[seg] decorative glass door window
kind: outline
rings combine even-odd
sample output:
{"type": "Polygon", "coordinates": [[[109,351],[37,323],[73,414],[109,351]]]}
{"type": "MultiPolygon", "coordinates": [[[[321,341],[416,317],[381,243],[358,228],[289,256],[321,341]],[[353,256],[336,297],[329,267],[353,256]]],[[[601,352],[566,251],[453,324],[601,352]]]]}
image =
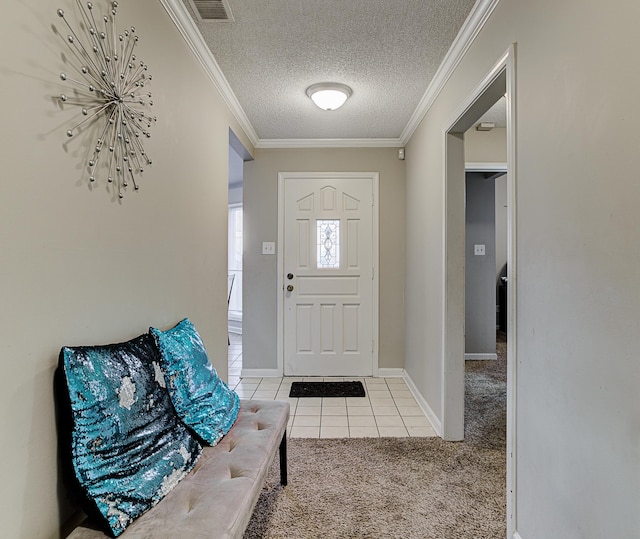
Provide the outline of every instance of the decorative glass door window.
{"type": "Polygon", "coordinates": [[[316,220],[317,236],[317,269],[338,269],[340,266],[339,246],[340,242],[340,219],[336,220],[316,220]]]}

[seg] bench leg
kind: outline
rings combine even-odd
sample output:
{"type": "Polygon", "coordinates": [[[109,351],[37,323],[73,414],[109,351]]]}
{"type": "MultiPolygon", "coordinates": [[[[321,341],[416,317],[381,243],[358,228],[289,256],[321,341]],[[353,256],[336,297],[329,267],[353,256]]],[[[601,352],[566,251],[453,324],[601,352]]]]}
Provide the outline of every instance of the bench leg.
{"type": "Polygon", "coordinates": [[[287,484],[287,463],[286,440],[286,430],[281,441],[279,449],[280,465],[281,485],[286,486],[287,484]]]}

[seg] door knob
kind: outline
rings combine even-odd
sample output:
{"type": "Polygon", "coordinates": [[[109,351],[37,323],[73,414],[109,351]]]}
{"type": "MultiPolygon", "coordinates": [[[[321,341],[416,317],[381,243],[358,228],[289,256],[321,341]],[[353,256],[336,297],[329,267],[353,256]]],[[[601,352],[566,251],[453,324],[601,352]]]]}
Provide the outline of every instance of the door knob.
{"type": "Polygon", "coordinates": [[[287,279],[292,280],[294,277],[295,276],[291,273],[288,273],[287,275],[287,279]]]}
{"type": "Polygon", "coordinates": [[[292,292],[294,288],[293,285],[288,285],[287,287],[287,291],[290,292],[292,292]]]}

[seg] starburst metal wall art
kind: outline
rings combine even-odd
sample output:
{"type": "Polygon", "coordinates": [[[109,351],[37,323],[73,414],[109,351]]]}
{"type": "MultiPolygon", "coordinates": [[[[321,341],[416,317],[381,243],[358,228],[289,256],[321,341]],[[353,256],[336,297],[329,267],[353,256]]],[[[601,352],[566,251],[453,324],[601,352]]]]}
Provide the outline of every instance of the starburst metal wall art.
{"type": "Polygon", "coordinates": [[[84,7],[80,0],[76,0],[81,16],[78,31],[74,30],[61,8],[56,13],[65,23],[70,33],[65,40],[71,52],[71,62],[77,75],[60,74],[60,80],[73,86],[69,95],[61,94],[58,99],[63,107],[71,105],[80,107],[84,118],[66,133],[68,137],[72,137],[96,122],[104,122],[104,127],[98,124],[98,136],[93,154],[88,163],[88,181],[93,184],[99,174],[104,174],[109,184],[114,185],[120,199],[131,182],[135,191],[140,189],[135,176],[143,173],[144,166],[153,164],[144,148],[143,140],[150,137],[149,128],[158,119],[147,112],[153,104],[152,95],[145,87],[152,79],[146,64],[136,56],[136,47],[139,40],[134,26],[118,35],[116,28],[117,1],[111,2],[110,14],[95,18],[93,4],[88,1],[84,7]]]}

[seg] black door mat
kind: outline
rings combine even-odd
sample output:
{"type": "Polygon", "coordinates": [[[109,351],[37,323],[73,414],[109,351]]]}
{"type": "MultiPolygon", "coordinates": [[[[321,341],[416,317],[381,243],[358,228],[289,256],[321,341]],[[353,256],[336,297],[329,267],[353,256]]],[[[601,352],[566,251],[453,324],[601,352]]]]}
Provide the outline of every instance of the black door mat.
{"type": "Polygon", "coordinates": [[[364,397],[366,394],[362,382],[358,381],[351,381],[349,382],[292,382],[289,397],[299,398],[300,397],[364,397]]]}

